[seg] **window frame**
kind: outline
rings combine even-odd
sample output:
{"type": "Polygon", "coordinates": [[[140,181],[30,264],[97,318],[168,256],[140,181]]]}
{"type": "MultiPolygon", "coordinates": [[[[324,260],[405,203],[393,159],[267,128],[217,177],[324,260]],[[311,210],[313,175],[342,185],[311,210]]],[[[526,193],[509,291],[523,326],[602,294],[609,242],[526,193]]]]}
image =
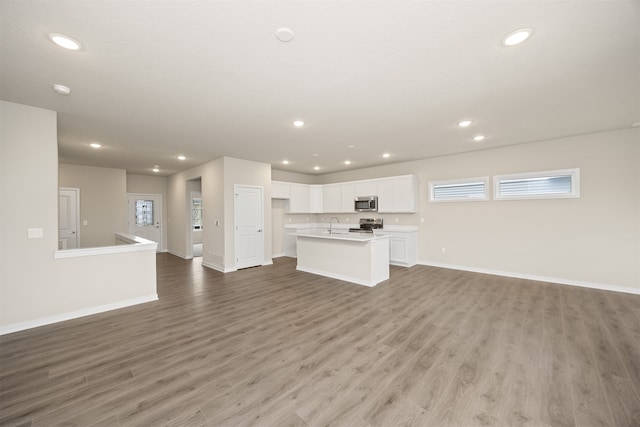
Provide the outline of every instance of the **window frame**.
{"type": "Polygon", "coordinates": [[[580,198],[580,168],[572,168],[570,169],[564,169],[534,172],[496,175],[493,178],[493,196],[494,200],[520,200],[543,199],[580,198]],[[502,195],[500,192],[500,182],[506,180],[523,180],[541,178],[547,178],[560,177],[563,176],[571,176],[571,192],[567,193],[545,193],[533,194],[511,195],[502,195]]]}
{"type": "Polygon", "coordinates": [[[474,202],[489,201],[489,176],[485,176],[483,177],[478,177],[444,180],[430,181],[428,182],[429,190],[429,202],[441,203],[462,202],[474,202]],[[436,199],[434,198],[436,186],[451,186],[477,183],[480,182],[484,184],[484,197],[457,198],[441,199],[436,199]]]}

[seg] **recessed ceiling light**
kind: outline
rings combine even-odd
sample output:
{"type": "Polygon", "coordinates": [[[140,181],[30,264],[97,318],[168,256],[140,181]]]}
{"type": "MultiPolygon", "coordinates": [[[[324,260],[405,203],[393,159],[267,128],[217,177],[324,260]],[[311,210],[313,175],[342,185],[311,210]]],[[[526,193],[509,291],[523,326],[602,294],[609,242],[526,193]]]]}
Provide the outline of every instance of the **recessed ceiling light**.
{"type": "Polygon", "coordinates": [[[503,45],[508,46],[513,46],[521,43],[528,39],[532,34],[532,30],[528,28],[524,28],[512,32],[507,35],[503,40],[503,45]]]}
{"type": "Polygon", "coordinates": [[[275,33],[276,38],[281,41],[284,42],[288,42],[293,39],[294,35],[293,31],[291,29],[284,27],[280,28],[278,28],[275,33]]]}
{"type": "Polygon", "coordinates": [[[351,161],[349,160],[347,160],[345,161],[344,162],[345,165],[350,165],[351,163],[351,161]]]}
{"type": "Polygon", "coordinates": [[[458,126],[461,127],[467,127],[472,124],[472,121],[470,120],[465,120],[458,122],[458,126]]]}
{"type": "Polygon", "coordinates": [[[50,40],[59,46],[71,50],[81,50],[81,44],[77,41],[68,36],[60,34],[55,33],[51,33],[49,36],[50,40]]]}
{"type": "Polygon", "coordinates": [[[474,136],[473,139],[474,141],[479,142],[485,139],[485,136],[483,135],[476,135],[478,136],[474,136]]]}
{"type": "Polygon", "coordinates": [[[382,156],[384,158],[388,158],[390,157],[390,153],[383,153],[382,156]]]}
{"type": "Polygon", "coordinates": [[[312,154],[313,157],[317,157],[320,156],[316,153],[312,154]]]}
{"type": "Polygon", "coordinates": [[[178,159],[182,161],[186,160],[186,157],[184,155],[180,155],[176,157],[178,158],[178,159]]]}
{"type": "Polygon", "coordinates": [[[293,125],[296,127],[300,127],[304,126],[305,122],[301,120],[297,120],[293,122],[293,125]]]}
{"type": "Polygon", "coordinates": [[[58,84],[54,84],[53,87],[54,91],[62,95],[69,95],[71,91],[69,87],[64,85],[58,84]]]}
{"type": "Polygon", "coordinates": [[[159,166],[160,165],[154,165],[154,168],[151,170],[156,173],[160,171],[159,166]]]}
{"type": "Polygon", "coordinates": [[[287,160],[284,160],[283,159],[282,164],[286,165],[289,164],[289,161],[287,160]]]}
{"type": "Polygon", "coordinates": [[[355,148],[355,145],[350,145],[346,148],[353,149],[355,148]]]}
{"type": "Polygon", "coordinates": [[[318,166],[314,166],[314,170],[320,170],[320,167],[318,166]]]}
{"type": "Polygon", "coordinates": [[[97,149],[102,147],[102,145],[98,143],[90,143],[89,145],[93,148],[97,149]]]}

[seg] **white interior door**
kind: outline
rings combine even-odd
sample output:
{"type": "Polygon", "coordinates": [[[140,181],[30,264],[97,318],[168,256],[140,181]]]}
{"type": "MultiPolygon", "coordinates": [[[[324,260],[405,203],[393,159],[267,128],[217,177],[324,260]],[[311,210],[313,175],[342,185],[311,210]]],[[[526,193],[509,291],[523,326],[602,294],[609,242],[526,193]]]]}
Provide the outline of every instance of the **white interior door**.
{"type": "Polygon", "coordinates": [[[236,269],[262,265],[264,258],[264,241],[263,224],[264,220],[263,211],[263,187],[245,186],[235,185],[235,237],[236,259],[236,269]]]}
{"type": "Polygon", "coordinates": [[[75,188],[59,188],[59,239],[58,250],[79,248],[79,193],[79,189],[75,188]]]}
{"type": "Polygon", "coordinates": [[[129,225],[129,233],[157,243],[159,252],[162,244],[162,196],[157,194],[128,194],[129,225]]]}

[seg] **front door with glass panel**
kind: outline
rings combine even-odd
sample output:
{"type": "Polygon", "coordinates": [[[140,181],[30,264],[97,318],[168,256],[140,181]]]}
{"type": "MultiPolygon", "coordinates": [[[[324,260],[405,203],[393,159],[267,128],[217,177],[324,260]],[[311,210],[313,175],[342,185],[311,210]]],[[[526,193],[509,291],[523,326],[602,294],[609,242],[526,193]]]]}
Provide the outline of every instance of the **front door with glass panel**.
{"type": "Polygon", "coordinates": [[[129,223],[129,233],[158,243],[158,251],[160,250],[162,237],[162,200],[161,195],[145,194],[128,194],[129,223]]]}

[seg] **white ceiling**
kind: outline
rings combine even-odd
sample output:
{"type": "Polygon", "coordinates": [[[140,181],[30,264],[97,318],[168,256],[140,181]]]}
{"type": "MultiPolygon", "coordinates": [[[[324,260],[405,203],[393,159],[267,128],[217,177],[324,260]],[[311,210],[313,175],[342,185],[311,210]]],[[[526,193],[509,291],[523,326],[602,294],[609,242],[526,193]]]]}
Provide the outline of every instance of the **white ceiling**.
{"type": "Polygon", "coordinates": [[[224,156],[270,163],[277,169],[308,173],[324,173],[593,132],[625,128],[640,120],[640,2],[635,0],[601,1],[488,0],[466,1],[213,1],[1,0],[1,99],[58,111],[59,153],[61,162],[128,169],[132,173],[148,174],[156,163],[164,176],[224,156]],[[66,51],[47,40],[48,33],[66,33],[83,44],[81,52],[66,51]],[[520,46],[503,47],[501,37],[521,27],[533,27],[534,35],[520,46]],[[278,41],[273,33],[280,27],[290,27],[296,35],[288,44],[278,41]],[[68,85],[73,92],[67,98],[52,91],[53,83],[68,85]],[[458,128],[456,122],[468,118],[475,122],[467,129],[458,128]],[[488,136],[482,144],[471,141],[476,133],[488,136]],[[308,124],[299,130],[290,123],[299,118],[308,124]],[[96,140],[105,146],[98,151],[87,146],[96,140]],[[184,163],[175,158],[179,153],[189,157],[184,163]],[[389,160],[381,157],[383,152],[391,153],[389,160]]]}

